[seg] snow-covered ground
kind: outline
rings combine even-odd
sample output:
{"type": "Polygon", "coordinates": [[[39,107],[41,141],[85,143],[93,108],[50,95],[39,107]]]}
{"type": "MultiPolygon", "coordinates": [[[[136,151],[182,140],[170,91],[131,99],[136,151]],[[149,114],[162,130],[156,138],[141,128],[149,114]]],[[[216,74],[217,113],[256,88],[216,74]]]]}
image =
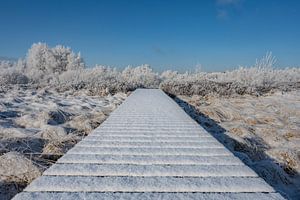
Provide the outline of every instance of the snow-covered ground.
{"type": "MultiPolygon", "coordinates": [[[[290,194],[300,194],[295,189],[299,181],[300,108],[300,67],[281,69],[275,67],[275,58],[270,53],[256,62],[253,66],[239,68],[224,72],[205,72],[197,71],[181,73],[169,70],[160,73],[153,71],[149,65],[143,65],[136,67],[128,67],[122,70],[104,66],[87,67],[79,53],[75,53],[69,48],[59,45],[52,47],[42,43],[32,44],[25,57],[15,61],[0,60],[0,197],[7,197],[18,192],[79,140],[100,124],[107,116],[126,97],[125,93],[132,91],[138,88],[160,88],[173,96],[184,95],[179,97],[196,108],[194,109],[180,101],[194,118],[239,156],[261,176],[278,189],[290,194]],[[195,110],[204,113],[199,115],[195,110]]],[[[141,141],[148,142],[148,137],[140,137],[141,141]]],[[[127,135],[127,142],[131,142],[131,136],[127,135]]],[[[170,142],[177,138],[169,137],[170,142]]],[[[163,137],[162,142],[167,142],[163,137]]],[[[111,136],[108,140],[115,138],[111,136]]]]}
{"type": "Polygon", "coordinates": [[[109,116],[109,118],[62,157],[40,177],[35,180],[21,193],[16,196],[14,200],[35,199],[140,199],[216,199],[220,200],[229,199],[284,199],[254,172],[237,158],[211,135],[193,120],[170,98],[160,90],[154,89],[138,89],[131,94],[122,105],[109,116]],[[165,141],[161,139],[177,138],[180,142],[165,141]],[[90,193],[102,193],[97,197],[91,198],[90,193]],[[152,142],[139,142],[146,137],[152,142]],[[136,192],[143,193],[143,197],[136,197],[136,192]],[[156,164],[156,162],[163,159],[163,164],[156,164]],[[122,197],[118,193],[130,194],[122,197]],[[131,142],[124,142],[124,139],[131,139],[131,142]],[[215,164],[204,161],[214,160],[215,164]],[[193,146],[190,141],[191,137],[194,141],[193,146]],[[115,164],[109,164],[112,160],[114,160],[115,164]],[[189,164],[192,159],[195,164],[189,164]],[[107,137],[112,137],[109,142],[107,137]],[[173,161],[173,165],[167,162],[173,161]],[[161,192],[164,195],[156,195],[161,192]],[[75,192],[77,197],[72,196],[75,192]],[[109,159],[104,158],[109,155],[109,159]],[[69,162],[72,157],[73,162],[69,162]],[[137,164],[142,162],[147,164],[137,164]],[[183,197],[183,193],[188,197],[183,197]],[[128,163],[128,161],[136,163],[128,163]]]}
{"type": "Polygon", "coordinates": [[[300,90],[292,92],[268,94],[258,97],[251,96],[247,95],[230,97],[200,96],[178,96],[177,102],[183,106],[188,113],[231,150],[270,184],[278,190],[286,193],[294,199],[299,198],[300,190],[300,126],[300,90]]]}
{"type": "Polygon", "coordinates": [[[20,191],[29,183],[38,176],[70,148],[99,125],[126,97],[124,93],[119,93],[102,97],[96,96],[90,96],[88,91],[83,90],[77,91],[68,91],[59,93],[49,88],[37,89],[16,86],[16,87],[3,88],[0,92],[0,199],[9,199],[15,194],[20,191]]]}
{"type": "MultiPolygon", "coordinates": [[[[102,97],[90,95],[89,90],[72,90],[64,92],[57,92],[49,88],[37,89],[15,86],[1,88],[0,97],[0,148],[1,152],[0,161],[1,198],[8,199],[21,190],[53,163],[70,148],[100,124],[127,96],[122,93],[102,97]]],[[[208,95],[204,97],[200,96],[177,96],[182,100],[178,100],[181,105],[210,132],[215,135],[218,139],[230,149],[270,184],[280,191],[294,197],[298,194],[300,163],[299,159],[300,135],[300,91],[293,92],[268,94],[258,97],[248,95],[240,96],[224,97],[208,95]],[[187,102],[195,108],[186,106],[183,101],[187,102]],[[202,113],[196,113],[195,110],[202,113]]],[[[147,138],[142,138],[144,142],[148,142],[147,138]]],[[[131,145],[130,141],[125,141],[127,145],[131,145]]]]}

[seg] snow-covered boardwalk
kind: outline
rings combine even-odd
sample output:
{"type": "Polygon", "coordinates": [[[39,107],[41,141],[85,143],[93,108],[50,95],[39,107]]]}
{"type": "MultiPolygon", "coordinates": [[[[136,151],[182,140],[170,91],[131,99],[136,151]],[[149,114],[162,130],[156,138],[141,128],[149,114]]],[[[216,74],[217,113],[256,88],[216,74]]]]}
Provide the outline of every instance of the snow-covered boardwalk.
{"type": "Polygon", "coordinates": [[[208,199],[283,199],[279,194],[253,171],[245,165],[213,137],[188,116],[175,102],[160,90],[147,90],[139,89],[134,92],[127,99],[103,124],[80,142],[65,155],[61,158],[40,177],[34,181],[21,193],[17,195],[15,199],[121,199],[208,199]]]}

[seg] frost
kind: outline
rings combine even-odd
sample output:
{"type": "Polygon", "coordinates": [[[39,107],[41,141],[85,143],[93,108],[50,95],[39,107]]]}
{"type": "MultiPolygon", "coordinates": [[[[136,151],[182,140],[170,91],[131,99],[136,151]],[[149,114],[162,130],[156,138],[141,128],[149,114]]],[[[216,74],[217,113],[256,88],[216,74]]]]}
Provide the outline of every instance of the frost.
{"type": "Polygon", "coordinates": [[[176,71],[169,70],[158,73],[152,70],[149,65],[143,65],[135,67],[129,66],[122,70],[119,70],[106,66],[97,65],[92,68],[87,68],[79,52],[75,53],[69,48],[61,45],[51,48],[46,44],[42,43],[36,43],[29,49],[25,59],[20,59],[16,62],[12,61],[0,61],[0,82],[2,86],[9,85],[28,85],[40,88],[50,86],[60,91],[65,91],[71,89],[79,90],[82,89],[88,89],[91,94],[102,95],[106,95],[112,93],[132,91],[137,88],[160,88],[171,94],[194,95],[200,95],[215,94],[223,96],[229,96],[239,94],[261,95],[268,92],[277,91],[285,92],[299,88],[300,72],[300,68],[292,68],[280,69],[274,68],[277,59],[271,53],[267,53],[263,58],[256,60],[256,63],[250,67],[240,67],[231,71],[221,72],[213,72],[209,73],[198,70],[191,72],[180,73],[176,71]]]}

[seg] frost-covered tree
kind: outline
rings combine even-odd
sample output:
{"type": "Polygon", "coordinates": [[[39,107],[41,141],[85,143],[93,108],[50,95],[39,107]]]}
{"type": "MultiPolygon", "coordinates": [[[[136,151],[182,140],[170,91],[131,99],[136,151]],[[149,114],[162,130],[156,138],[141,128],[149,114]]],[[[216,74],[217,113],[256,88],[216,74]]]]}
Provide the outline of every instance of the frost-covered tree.
{"type": "Polygon", "coordinates": [[[94,68],[86,68],[84,62],[79,53],[74,53],[70,48],[59,45],[52,48],[43,43],[35,43],[28,51],[26,59],[21,59],[16,62],[12,60],[6,61],[0,61],[0,85],[35,83],[38,87],[50,86],[62,89],[87,89],[95,94],[102,93],[98,91],[116,92],[133,90],[140,87],[147,88],[155,88],[159,87],[167,92],[175,94],[185,94],[190,95],[197,94],[204,95],[212,93],[221,95],[240,94],[261,94],[276,89],[283,91],[291,90],[293,88],[299,88],[300,72],[300,68],[296,68],[278,69],[274,68],[276,60],[274,56],[270,53],[260,59],[251,67],[241,67],[234,70],[223,72],[203,72],[198,70],[181,73],[169,70],[165,71],[160,74],[153,71],[149,65],[143,65],[136,67],[127,67],[122,71],[109,67],[96,65],[94,68]]]}
{"type": "Polygon", "coordinates": [[[27,55],[26,64],[29,70],[36,70],[44,72],[53,72],[58,66],[58,64],[54,55],[50,48],[44,43],[35,43],[37,44],[33,44],[31,48],[28,51],[27,55]]]}
{"type": "Polygon", "coordinates": [[[38,43],[32,45],[28,52],[27,56],[26,65],[29,70],[37,70],[44,73],[49,73],[60,74],[65,71],[72,70],[83,69],[85,66],[84,62],[80,55],[81,54],[75,54],[70,48],[59,45],[53,48],[49,48],[46,44],[42,43],[38,43]]]}
{"type": "Polygon", "coordinates": [[[59,73],[70,70],[76,70],[83,69],[85,66],[85,64],[82,58],[81,57],[80,53],[76,54],[69,48],[61,45],[55,46],[57,47],[52,48],[52,51],[58,65],[58,67],[54,70],[59,73]]]}

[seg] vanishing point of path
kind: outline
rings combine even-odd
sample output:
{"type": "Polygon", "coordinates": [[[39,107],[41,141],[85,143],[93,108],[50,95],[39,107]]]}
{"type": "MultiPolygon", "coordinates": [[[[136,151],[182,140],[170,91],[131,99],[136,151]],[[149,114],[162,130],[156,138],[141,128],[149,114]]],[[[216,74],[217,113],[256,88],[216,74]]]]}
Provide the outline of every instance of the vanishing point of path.
{"type": "Polygon", "coordinates": [[[44,172],[42,176],[33,181],[23,192],[17,195],[14,199],[64,199],[68,200],[81,199],[141,199],[167,199],[171,200],[178,199],[236,199],[251,200],[284,199],[279,194],[252,170],[244,164],[212,136],[187,115],[175,102],[160,90],[156,89],[138,89],[129,96],[124,103],[115,110],[105,122],[70,150],[51,167],[44,172]]]}

